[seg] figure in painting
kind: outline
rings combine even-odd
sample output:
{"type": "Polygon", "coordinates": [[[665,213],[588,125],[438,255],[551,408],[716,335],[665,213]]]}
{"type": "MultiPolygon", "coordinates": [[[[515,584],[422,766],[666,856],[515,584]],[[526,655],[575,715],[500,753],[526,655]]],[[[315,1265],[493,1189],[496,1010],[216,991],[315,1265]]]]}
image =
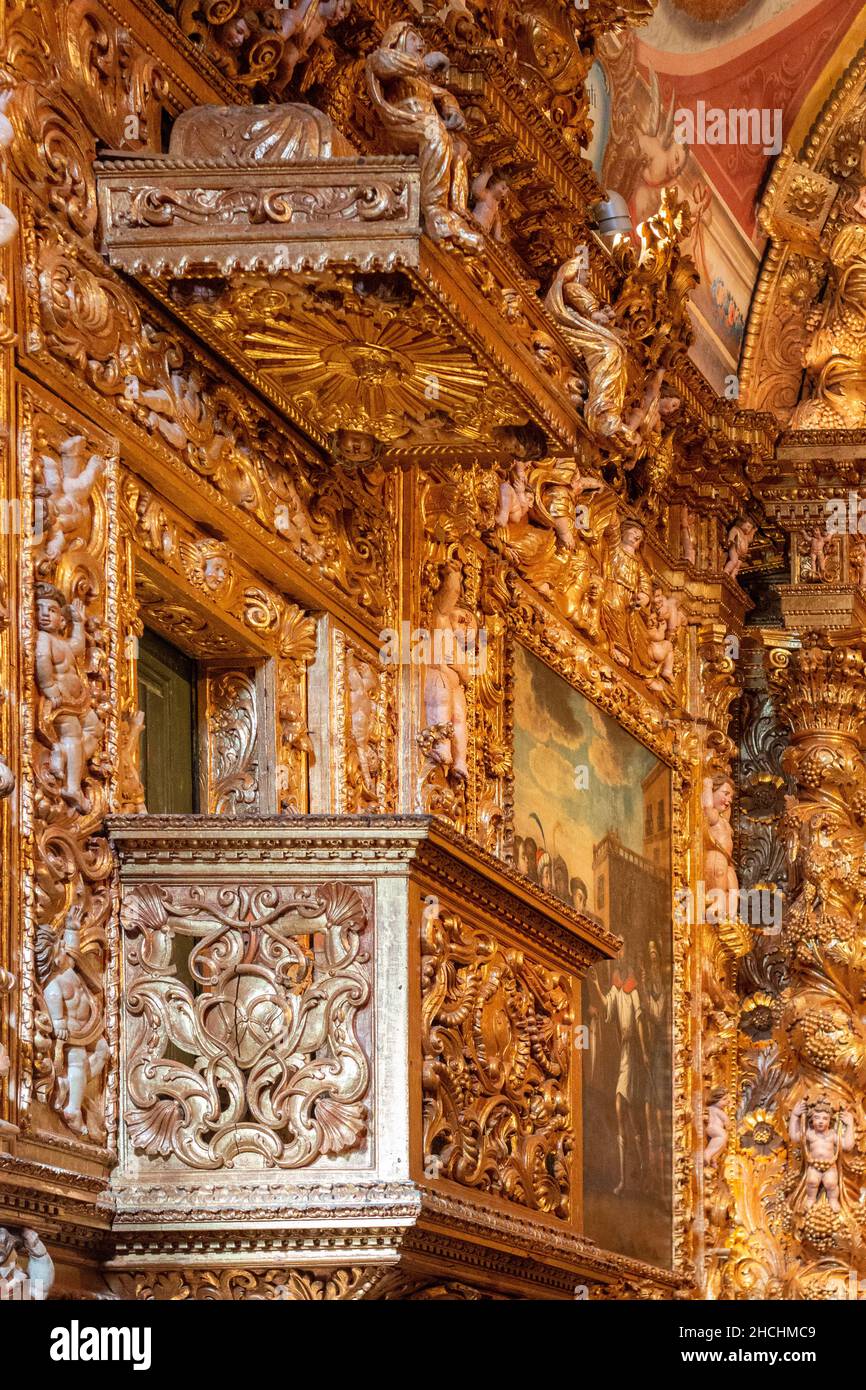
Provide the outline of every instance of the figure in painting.
{"type": "Polygon", "coordinates": [[[672,95],[669,105],[664,107],[657,73],[650,69],[650,107],[648,112],[640,118],[637,141],[642,157],[641,182],[634,196],[635,221],[639,222],[651,217],[658,209],[662,191],[668,186],[677,182],[684,170],[688,159],[689,149],[685,142],[677,139],[675,133],[675,116],[676,96],[672,95]]]}
{"type": "Polygon", "coordinates": [[[637,1112],[640,1098],[642,1074],[649,1069],[642,1026],[642,1005],[636,982],[627,964],[623,961],[622,972],[615,971],[610,989],[604,994],[594,973],[592,978],[598,998],[602,1024],[615,1026],[619,1042],[619,1065],[615,1093],[619,1179],[613,1191],[616,1197],[625,1191],[629,1153],[634,1155],[635,1171],[640,1171],[645,1161],[637,1112]]]}
{"type": "Polygon", "coordinates": [[[669,1044],[668,989],[662,967],[658,944],[653,938],[647,944],[645,961],[640,968],[640,992],[643,1003],[642,1019],[645,1033],[645,1056],[647,1060],[644,1099],[646,1129],[649,1167],[657,1174],[659,1182],[664,1182],[665,1148],[665,1103],[664,1090],[669,1074],[669,1044]]]}

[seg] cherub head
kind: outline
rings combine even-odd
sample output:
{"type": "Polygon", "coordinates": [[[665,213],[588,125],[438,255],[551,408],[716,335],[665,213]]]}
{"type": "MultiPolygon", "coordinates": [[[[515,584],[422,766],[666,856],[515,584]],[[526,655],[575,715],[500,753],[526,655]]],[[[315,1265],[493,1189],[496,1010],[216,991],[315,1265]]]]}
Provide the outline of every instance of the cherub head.
{"type": "Polygon", "coordinates": [[[335,432],[332,442],[332,451],[335,459],[345,466],[354,467],[374,463],[378,458],[382,448],[381,442],[372,435],[363,431],[351,429],[341,429],[335,432]]]}
{"type": "Polygon", "coordinates": [[[641,523],[633,520],[626,520],[621,524],[620,534],[621,544],[626,550],[637,551],[642,543],[644,536],[644,529],[641,523]]]}
{"type": "Polygon", "coordinates": [[[562,368],[562,362],[556,349],[556,345],[553,338],[544,331],[539,330],[532,335],[532,349],[536,357],[544,369],[552,375],[558,375],[562,368]]]}
{"type": "Polygon", "coordinates": [[[68,607],[65,597],[59,589],[48,583],[37,583],[36,588],[36,616],[38,630],[57,635],[61,634],[67,629],[68,607]]]}
{"type": "Polygon", "coordinates": [[[187,576],[196,586],[204,589],[213,595],[225,598],[233,580],[230,556],[225,546],[217,541],[206,540],[189,545],[185,542],[181,544],[181,554],[187,576]]]}
{"type": "Polygon", "coordinates": [[[816,1133],[826,1133],[829,1129],[834,1118],[835,1112],[829,1100],[825,1097],[821,1097],[806,1107],[807,1118],[810,1126],[816,1133]]]}
{"type": "Polygon", "coordinates": [[[724,775],[713,777],[712,786],[713,808],[721,812],[730,811],[734,794],[734,787],[731,779],[724,775]]]}
{"type": "Polygon", "coordinates": [[[249,23],[243,14],[238,14],[234,19],[225,24],[222,28],[220,36],[223,43],[230,49],[236,50],[240,49],[250,36],[251,31],[249,23]]]}
{"type": "Polygon", "coordinates": [[[83,435],[74,435],[63,440],[60,445],[59,452],[64,464],[71,463],[75,465],[78,472],[83,464],[87,442],[83,435]]]}

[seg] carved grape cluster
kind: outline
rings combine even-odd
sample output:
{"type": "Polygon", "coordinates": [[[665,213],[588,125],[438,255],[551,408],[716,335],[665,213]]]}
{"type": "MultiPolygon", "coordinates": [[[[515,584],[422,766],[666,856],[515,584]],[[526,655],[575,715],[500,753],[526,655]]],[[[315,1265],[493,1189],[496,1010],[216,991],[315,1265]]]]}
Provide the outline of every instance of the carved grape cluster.
{"type": "Polygon", "coordinates": [[[804,790],[816,790],[821,786],[826,776],[826,754],[824,750],[817,749],[810,753],[803,761],[797,771],[797,779],[804,790]]]}
{"type": "Polygon", "coordinates": [[[816,1249],[827,1252],[834,1249],[844,1226],[844,1218],[840,1212],[834,1212],[826,1201],[819,1201],[805,1213],[802,1229],[803,1239],[816,1249]]]}
{"type": "Polygon", "coordinates": [[[843,1030],[839,1023],[818,1013],[809,1013],[798,1019],[798,1026],[802,1039],[801,1053],[819,1070],[830,1071],[838,1060],[846,1042],[846,1038],[842,1036],[843,1030]]]}

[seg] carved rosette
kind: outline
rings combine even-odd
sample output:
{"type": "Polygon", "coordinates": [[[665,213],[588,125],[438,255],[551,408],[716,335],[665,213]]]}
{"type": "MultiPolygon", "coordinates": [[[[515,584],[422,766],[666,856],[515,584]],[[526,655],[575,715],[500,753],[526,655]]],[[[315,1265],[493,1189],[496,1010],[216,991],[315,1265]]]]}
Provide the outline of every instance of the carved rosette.
{"type": "Polygon", "coordinates": [[[866,861],[863,827],[866,804],[866,772],[860,748],[866,709],[866,662],[861,645],[810,633],[799,650],[774,649],[769,652],[769,680],[779,719],[791,729],[790,745],[782,758],[783,769],[796,779],[797,795],[788,798],[781,827],[794,871],[780,939],[751,957],[745,984],[760,987],[744,1000],[739,1026],[753,1045],[744,1072],[748,1103],[740,1127],[738,1153],[729,1156],[725,1169],[734,1201],[735,1220],[726,1243],[731,1253],[721,1274],[721,1297],[850,1297],[864,1263],[859,1195],[865,1170],[863,1086],[866,1079],[866,1036],[861,1017],[866,964],[859,928],[866,896],[866,861]]]}

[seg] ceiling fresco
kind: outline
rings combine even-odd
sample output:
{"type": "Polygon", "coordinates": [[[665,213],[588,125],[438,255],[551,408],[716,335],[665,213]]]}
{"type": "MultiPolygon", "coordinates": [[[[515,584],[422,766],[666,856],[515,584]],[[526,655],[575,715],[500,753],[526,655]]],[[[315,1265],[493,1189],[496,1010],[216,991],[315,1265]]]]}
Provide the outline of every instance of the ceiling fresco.
{"type": "Polygon", "coordinates": [[[718,390],[737,391],[735,379],[750,303],[765,244],[757,225],[757,210],[773,160],[785,145],[800,146],[814,117],[864,35],[860,0],[661,0],[652,20],[640,29],[605,39],[591,81],[595,134],[590,156],[605,185],[625,196],[635,221],[650,216],[658,204],[659,188],[673,181],[692,207],[693,225],[690,248],[702,277],[692,304],[698,332],[694,357],[718,390]]]}

